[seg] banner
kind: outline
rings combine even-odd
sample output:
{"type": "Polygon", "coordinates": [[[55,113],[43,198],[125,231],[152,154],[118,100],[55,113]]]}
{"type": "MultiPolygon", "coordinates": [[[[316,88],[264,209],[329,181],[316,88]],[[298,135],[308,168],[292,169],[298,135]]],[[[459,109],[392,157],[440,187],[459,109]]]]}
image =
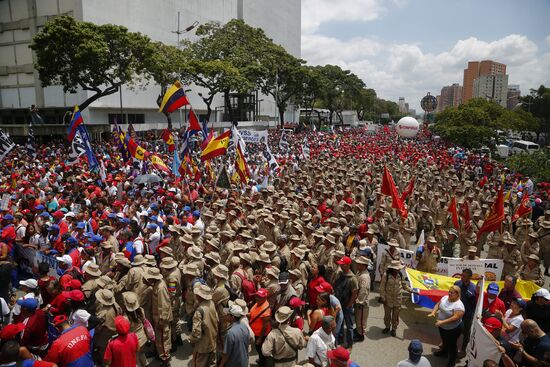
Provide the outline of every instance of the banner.
{"type": "MultiPolygon", "coordinates": [[[[422,272],[409,268],[405,268],[407,276],[409,280],[411,288],[418,292],[412,295],[413,302],[423,307],[432,308],[444,295],[448,294],[449,288],[459,279],[435,274],[422,272]]],[[[516,289],[525,300],[530,300],[534,292],[540,288],[534,282],[519,280],[516,285],[516,289]]],[[[501,290],[504,284],[503,280],[496,282],[501,290]]],[[[492,282],[485,282],[485,288],[492,282]]],[[[477,283],[476,279],[471,282],[477,283]]]]}
{"type": "Polygon", "coordinates": [[[267,146],[268,138],[268,131],[266,130],[244,130],[239,129],[239,132],[242,139],[245,143],[266,144],[267,146]]]}
{"type": "Polygon", "coordinates": [[[12,140],[10,136],[4,132],[5,131],[0,130],[0,161],[2,161],[16,146],[16,145],[12,140]]]}
{"type": "Polygon", "coordinates": [[[19,261],[19,265],[22,269],[30,274],[37,272],[38,264],[44,262],[48,263],[50,270],[48,274],[57,278],[60,276],[57,274],[58,262],[55,257],[46,255],[41,252],[31,248],[25,248],[16,243],[15,248],[19,261]],[[35,270],[33,273],[33,269],[35,270]]]}
{"type": "Polygon", "coordinates": [[[501,280],[504,263],[502,259],[493,259],[471,260],[465,260],[453,258],[447,258],[448,262],[447,263],[448,268],[447,271],[447,275],[453,277],[459,277],[463,270],[468,268],[472,270],[474,280],[480,279],[483,275],[488,282],[501,280]]]}

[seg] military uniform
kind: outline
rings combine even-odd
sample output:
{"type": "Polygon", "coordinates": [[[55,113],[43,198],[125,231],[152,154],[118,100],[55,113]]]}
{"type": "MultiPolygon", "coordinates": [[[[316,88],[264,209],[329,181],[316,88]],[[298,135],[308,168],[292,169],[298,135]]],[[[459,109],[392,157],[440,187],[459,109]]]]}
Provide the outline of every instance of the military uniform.
{"type": "Polygon", "coordinates": [[[277,328],[272,330],[267,336],[262,345],[262,352],[264,356],[273,358],[275,367],[291,367],[296,364],[299,350],[303,349],[306,345],[302,332],[297,328],[292,327],[287,324],[282,324],[277,328]]]}
{"type": "MultiPolygon", "coordinates": [[[[161,269],[163,269],[163,276],[170,296],[172,311],[172,320],[170,326],[171,334],[171,338],[172,342],[176,341],[176,340],[179,335],[177,328],[177,325],[179,321],[181,304],[182,296],[182,275],[180,269],[176,267],[169,269],[164,270],[161,262],[161,269]]],[[[172,259],[175,263],[177,262],[172,259]]]]}
{"type": "Polygon", "coordinates": [[[507,246],[505,246],[502,253],[504,264],[502,274],[502,280],[507,275],[514,275],[517,273],[518,269],[522,264],[521,254],[519,250],[515,246],[512,250],[508,250],[507,246]]]}
{"type": "Polygon", "coordinates": [[[529,268],[528,262],[520,267],[517,274],[518,278],[523,280],[532,281],[536,284],[541,287],[544,285],[544,276],[540,266],[538,265],[533,268],[529,268]]]}
{"type": "Polygon", "coordinates": [[[164,280],[160,279],[153,285],[151,295],[152,318],[156,337],[155,344],[158,353],[161,360],[165,361],[170,358],[170,351],[172,347],[171,342],[171,323],[173,319],[172,306],[170,293],[164,280]]]}
{"type": "Polygon", "coordinates": [[[367,268],[356,275],[358,282],[358,295],[356,300],[354,309],[355,317],[356,328],[359,335],[364,336],[366,332],[367,321],[369,313],[369,299],[371,280],[370,275],[367,268]]]}
{"type": "Polygon", "coordinates": [[[535,241],[531,243],[525,242],[521,245],[520,251],[523,263],[527,263],[527,257],[532,254],[535,255],[540,256],[540,245],[538,241],[535,241]]]}
{"type": "Polygon", "coordinates": [[[203,300],[198,306],[194,313],[192,320],[192,329],[189,337],[189,341],[192,347],[194,367],[216,367],[216,339],[218,332],[218,317],[213,300],[203,300]]]}
{"type": "Polygon", "coordinates": [[[384,304],[384,321],[386,328],[391,328],[396,331],[399,321],[399,314],[401,309],[402,301],[401,293],[404,289],[410,292],[412,291],[400,273],[397,273],[396,276],[390,275],[386,272],[382,277],[380,285],[380,296],[384,304]]]}

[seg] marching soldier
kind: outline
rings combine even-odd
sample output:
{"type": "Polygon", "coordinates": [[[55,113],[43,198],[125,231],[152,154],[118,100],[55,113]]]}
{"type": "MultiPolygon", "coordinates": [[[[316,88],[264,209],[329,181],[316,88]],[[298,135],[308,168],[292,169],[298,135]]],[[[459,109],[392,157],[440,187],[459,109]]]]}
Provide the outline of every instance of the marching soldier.
{"type": "Polygon", "coordinates": [[[355,304],[354,310],[357,334],[354,335],[354,341],[360,342],[364,340],[366,332],[367,321],[369,313],[369,299],[371,281],[368,266],[372,264],[371,260],[365,256],[360,256],[355,259],[355,263],[357,264],[358,295],[355,304]]]}
{"type": "Polygon", "coordinates": [[[193,355],[193,363],[194,367],[216,367],[216,346],[218,330],[218,317],[214,303],[212,300],[212,293],[211,288],[203,284],[197,284],[193,289],[198,305],[192,317],[192,329],[189,338],[192,347],[193,355]]]}
{"type": "Polygon", "coordinates": [[[167,257],[162,259],[160,264],[160,268],[170,296],[173,317],[170,325],[172,345],[173,349],[176,349],[178,345],[183,345],[182,341],[177,330],[177,326],[179,319],[182,294],[182,277],[180,269],[177,267],[178,263],[173,257],[167,257]]]}

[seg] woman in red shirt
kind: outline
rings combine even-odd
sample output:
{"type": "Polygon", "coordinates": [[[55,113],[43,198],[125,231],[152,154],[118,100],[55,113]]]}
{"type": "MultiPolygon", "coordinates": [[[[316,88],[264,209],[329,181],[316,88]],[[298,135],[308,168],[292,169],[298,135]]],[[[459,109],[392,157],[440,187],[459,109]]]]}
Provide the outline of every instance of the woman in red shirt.
{"type": "Polygon", "coordinates": [[[105,366],[116,367],[136,367],[136,356],[139,351],[139,345],[137,335],[134,333],[130,332],[130,321],[124,316],[115,316],[114,322],[118,336],[110,341],[108,344],[103,357],[105,366]]]}
{"type": "Polygon", "coordinates": [[[316,309],[316,300],[319,293],[315,288],[321,284],[326,282],[324,277],[325,273],[325,265],[313,264],[311,268],[312,278],[309,282],[307,292],[307,297],[309,304],[310,309],[316,309]]]}

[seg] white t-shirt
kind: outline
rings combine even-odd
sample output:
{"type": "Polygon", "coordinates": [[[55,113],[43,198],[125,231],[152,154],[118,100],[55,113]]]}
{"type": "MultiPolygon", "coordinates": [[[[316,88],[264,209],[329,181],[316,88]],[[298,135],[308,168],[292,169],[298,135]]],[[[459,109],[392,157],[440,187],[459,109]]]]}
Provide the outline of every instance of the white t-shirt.
{"type": "Polygon", "coordinates": [[[511,325],[516,327],[516,330],[512,332],[507,332],[503,335],[506,340],[509,341],[515,342],[519,342],[519,338],[521,331],[520,326],[522,322],[524,319],[522,315],[520,314],[515,316],[511,316],[512,310],[508,309],[505,314],[504,318],[506,322],[507,323],[511,325]]]}
{"type": "MultiPolygon", "coordinates": [[[[448,297],[448,294],[441,299],[439,307],[438,316],[438,320],[444,320],[450,318],[457,311],[465,311],[465,307],[460,299],[454,302],[451,302],[448,297]]],[[[460,325],[462,318],[452,323],[447,323],[440,326],[441,328],[446,330],[450,330],[454,329],[460,325]]]]}
{"type": "Polygon", "coordinates": [[[313,359],[316,364],[323,366],[328,366],[327,351],[335,348],[335,339],[331,332],[329,336],[321,327],[313,333],[308,342],[307,347],[307,357],[313,359]]]}

